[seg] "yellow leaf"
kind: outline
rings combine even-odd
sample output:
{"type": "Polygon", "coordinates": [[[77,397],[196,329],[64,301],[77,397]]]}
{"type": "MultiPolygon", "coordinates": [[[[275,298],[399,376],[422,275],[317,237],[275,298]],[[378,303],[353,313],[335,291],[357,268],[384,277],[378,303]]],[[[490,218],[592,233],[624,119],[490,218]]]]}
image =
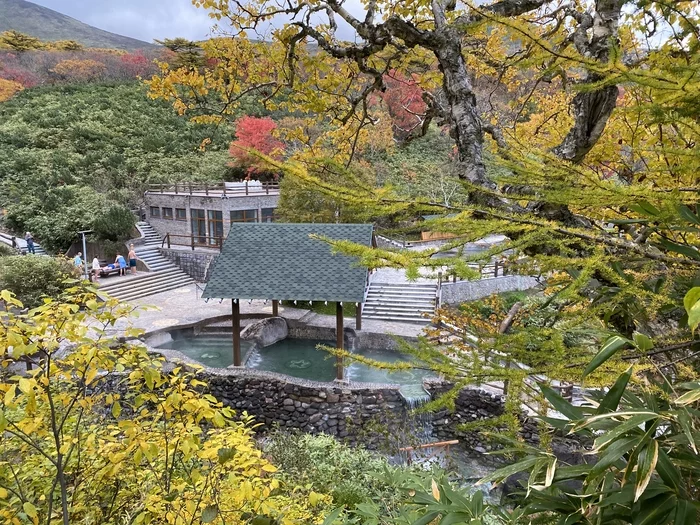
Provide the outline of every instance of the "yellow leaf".
{"type": "Polygon", "coordinates": [[[23,505],[23,509],[26,514],[31,518],[36,518],[37,516],[37,511],[35,507],[32,503],[26,501],[23,505]]]}
{"type": "Polygon", "coordinates": [[[19,383],[19,387],[20,391],[26,394],[30,392],[32,389],[32,383],[29,379],[25,378],[20,378],[19,383]]]}
{"type": "Polygon", "coordinates": [[[431,481],[432,494],[435,499],[439,502],[440,500],[440,493],[439,488],[435,480],[433,478],[431,481]]]}

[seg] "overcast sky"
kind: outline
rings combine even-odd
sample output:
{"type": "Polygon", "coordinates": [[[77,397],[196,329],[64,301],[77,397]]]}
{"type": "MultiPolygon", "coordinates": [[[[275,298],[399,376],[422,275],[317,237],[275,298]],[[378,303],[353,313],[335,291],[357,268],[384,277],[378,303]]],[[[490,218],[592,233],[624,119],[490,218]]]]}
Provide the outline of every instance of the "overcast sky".
{"type": "MultiPolygon", "coordinates": [[[[206,10],[193,7],[191,0],[30,0],[35,3],[49,8],[101,29],[149,42],[157,39],[183,37],[193,40],[200,40],[210,36],[213,21],[209,18],[206,10]]],[[[344,28],[341,20],[338,35],[342,38],[353,38],[349,25],[344,28]]],[[[347,3],[352,11],[361,9],[359,0],[351,0],[347,3]]]]}
{"type": "Polygon", "coordinates": [[[177,37],[185,37],[195,41],[209,36],[212,23],[205,10],[193,7],[190,0],[30,0],[35,3],[49,8],[101,29],[149,42],[158,39],[177,37]]]}

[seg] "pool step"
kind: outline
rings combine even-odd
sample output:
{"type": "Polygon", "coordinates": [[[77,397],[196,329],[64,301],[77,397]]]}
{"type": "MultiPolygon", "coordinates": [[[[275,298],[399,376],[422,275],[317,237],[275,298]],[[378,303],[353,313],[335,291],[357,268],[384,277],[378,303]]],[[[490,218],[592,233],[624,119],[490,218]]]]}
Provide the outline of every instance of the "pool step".
{"type": "Polygon", "coordinates": [[[391,283],[371,283],[363,308],[362,317],[368,319],[428,324],[433,316],[435,309],[437,288],[437,284],[391,283]]]}

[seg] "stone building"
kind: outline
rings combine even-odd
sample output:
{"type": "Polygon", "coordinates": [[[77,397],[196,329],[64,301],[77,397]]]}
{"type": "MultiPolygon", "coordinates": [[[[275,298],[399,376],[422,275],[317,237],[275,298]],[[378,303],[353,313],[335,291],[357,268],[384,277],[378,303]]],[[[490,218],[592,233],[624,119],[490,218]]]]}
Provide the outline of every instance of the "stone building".
{"type": "Polygon", "coordinates": [[[274,220],[279,198],[279,185],[275,183],[263,183],[259,181],[211,184],[182,184],[154,185],[144,194],[145,208],[145,220],[164,238],[169,235],[173,244],[198,246],[217,245],[227,236],[232,223],[247,222],[270,222],[274,220]]]}

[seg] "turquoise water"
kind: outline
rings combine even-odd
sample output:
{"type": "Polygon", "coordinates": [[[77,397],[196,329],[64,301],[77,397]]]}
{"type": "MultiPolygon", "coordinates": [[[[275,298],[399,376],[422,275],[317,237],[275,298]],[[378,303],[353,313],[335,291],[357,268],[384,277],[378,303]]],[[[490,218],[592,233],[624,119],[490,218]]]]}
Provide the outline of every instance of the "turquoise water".
{"type": "MultiPolygon", "coordinates": [[[[328,341],[304,339],[286,339],[267,347],[254,350],[246,362],[245,357],[250,350],[251,344],[242,340],[241,347],[246,367],[254,369],[269,371],[310,380],[327,382],[336,379],[335,357],[315,347],[320,344],[334,347],[335,341],[328,341]]],[[[185,336],[158,347],[176,350],[208,367],[223,368],[232,365],[232,339],[223,335],[201,335],[197,336],[185,336]]],[[[401,391],[408,400],[426,396],[422,384],[424,379],[435,376],[432,372],[421,370],[405,370],[393,372],[369,367],[360,363],[354,362],[345,368],[345,379],[356,382],[386,383],[402,385],[401,391]]],[[[409,360],[405,355],[389,350],[355,349],[355,353],[377,361],[391,363],[409,360]]]]}
{"type": "MultiPolygon", "coordinates": [[[[233,364],[233,343],[231,337],[211,335],[201,335],[178,338],[169,342],[159,345],[158,348],[177,350],[189,358],[198,362],[205,366],[213,368],[225,368],[233,364]]],[[[244,360],[252,346],[250,342],[241,341],[241,353],[244,360]]]]}

